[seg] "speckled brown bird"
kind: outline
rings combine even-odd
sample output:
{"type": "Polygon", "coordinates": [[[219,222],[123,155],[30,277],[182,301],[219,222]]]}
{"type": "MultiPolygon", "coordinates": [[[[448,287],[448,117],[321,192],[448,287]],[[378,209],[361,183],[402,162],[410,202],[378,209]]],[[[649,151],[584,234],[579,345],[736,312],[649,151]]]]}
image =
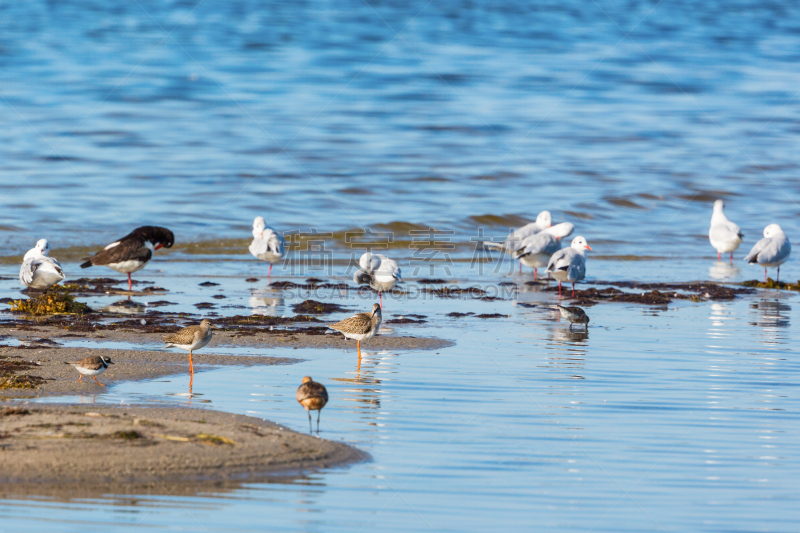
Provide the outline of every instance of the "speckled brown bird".
{"type": "Polygon", "coordinates": [[[313,381],[311,377],[305,376],[302,383],[298,388],[296,394],[296,399],[306,410],[308,415],[310,432],[312,432],[312,422],[310,412],[312,410],[318,410],[317,429],[319,434],[319,421],[322,408],[328,403],[328,394],[326,388],[321,384],[313,381]]]}
{"type": "Polygon", "coordinates": [[[79,382],[82,382],[82,376],[85,375],[91,376],[100,386],[106,386],[97,380],[96,376],[105,372],[110,364],[114,364],[109,357],[101,356],[91,356],[78,361],[66,362],[64,363],[74,367],[80,373],[79,382]]]}
{"type": "Polygon", "coordinates": [[[360,346],[360,342],[368,340],[374,336],[378,332],[382,319],[381,309],[379,304],[374,304],[371,313],[360,313],[327,327],[343,334],[345,338],[357,340],[357,347],[359,359],[361,357],[360,346]]]}
{"type": "Polygon", "coordinates": [[[578,323],[583,324],[588,328],[589,318],[581,307],[574,306],[568,307],[557,305],[562,317],[570,322],[570,330],[572,330],[573,323],[578,323]]]}
{"type": "Polygon", "coordinates": [[[190,374],[193,374],[193,365],[192,354],[194,350],[197,350],[207,345],[212,337],[212,333],[211,328],[216,327],[207,319],[203,319],[199,325],[188,326],[173,334],[164,335],[162,338],[167,343],[165,348],[174,347],[189,351],[190,363],[190,374]]]}

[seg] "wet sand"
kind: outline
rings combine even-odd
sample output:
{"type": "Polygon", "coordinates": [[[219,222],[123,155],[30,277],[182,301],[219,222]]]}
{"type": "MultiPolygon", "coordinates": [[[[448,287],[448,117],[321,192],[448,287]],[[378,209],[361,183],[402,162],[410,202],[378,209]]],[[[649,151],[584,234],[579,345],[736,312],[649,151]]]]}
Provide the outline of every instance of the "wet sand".
{"type": "Polygon", "coordinates": [[[0,407],[0,498],[28,494],[46,494],[58,497],[74,497],[131,491],[162,494],[195,493],[246,480],[251,481],[273,473],[337,466],[368,459],[368,455],[348,445],[294,432],[261,419],[202,409],[83,405],[47,405],[0,407]]]}
{"type": "MultiPolygon", "coordinates": [[[[278,472],[305,470],[352,463],[368,456],[347,445],[301,435],[257,419],[207,410],[149,407],[65,406],[38,404],[34,407],[15,405],[0,414],[0,496],[32,494],[66,498],[116,492],[195,494],[204,490],[218,490],[278,472]]],[[[106,386],[130,380],[144,380],[188,372],[188,353],[175,349],[163,349],[162,330],[175,327],[175,317],[165,318],[173,324],[143,324],[131,319],[126,325],[107,329],[69,318],[59,324],[48,324],[41,320],[19,319],[5,322],[0,341],[0,376],[22,378],[29,388],[0,388],[0,398],[24,398],[101,393],[106,389],[87,376],[79,383],[77,370],[63,363],[95,355],[109,356],[114,364],[97,379],[106,386]],[[103,342],[126,342],[143,349],[115,349],[103,347],[103,342]],[[64,344],[74,340],[91,341],[90,347],[68,347],[64,344]]],[[[335,348],[355,350],[355,344],[336,334],[326,334],[323,326],[299,327],[229,326],[215,332],[210,345],[194,354],[196,372],[227,365],[265,365],[290,364],[302,358],[272,357],[268,350],[276,348],[335,348]],[[214,352],[214,348],[231,346],[263,349],[263,355],[223,355],[214,352]]],[[[368,346],[377,350],[436,349],[453,343],[431,338],[381,336],[372,339],[368,346]]],[[[298,405],[298,418],[307,416],[298,405]]]]}
{"type": "MultiPolygon", "coordinates": [[[[150,379],[189,371],[189,360],[187,352],[177,349],[153,350],[162,347],[161,334],[116,330],[75,334],[53,326],[36,326],[19,330],[3,329],[6,339],[0,340],[0,362],[32,362],[33,366],[20,370],[19,374],[35,376],[45,380],[32,389],[22,388],[0,389],[0,397],[38,397],[88,392],[97,393],[104,389],[88,376],[78,383],[79,374],[74,368],[63,363],[96,355],[109,356],[114,363],[97,379],[104,384],[111,385],[124,381],[150,379]],[[141,345],[142,349],[111,349],[103,347],[102,342],[125,342],[141,345]],[[98,342],[96,347],[63,347],[62,342],[76,339],[98,342]],[[28,344],[25,348],[11,345],[11,337],[28,344]]],[[[302,358],[302,348],[337,348],[355,351],[355,342],[346,340],[339,334],[310,334],[291,331],[274,332],[249,330],[245,332],[220,331],[215,332],[210,345],[193,354],[196,373],[218,366],[236,365],[240,366],[290,364],[302,358]],[[231,347],[263,348],[263,355],[225,355],[214,353],[214,346],[231,347]],[[269,350],[275,348],[288,348],[298,350],[298,358],[274,357],[269,355],[269,350]]],[[[433,338],[378,336],[364,345],[376,350],[435,349],[451,345],[448,341],[433,338]]]]}

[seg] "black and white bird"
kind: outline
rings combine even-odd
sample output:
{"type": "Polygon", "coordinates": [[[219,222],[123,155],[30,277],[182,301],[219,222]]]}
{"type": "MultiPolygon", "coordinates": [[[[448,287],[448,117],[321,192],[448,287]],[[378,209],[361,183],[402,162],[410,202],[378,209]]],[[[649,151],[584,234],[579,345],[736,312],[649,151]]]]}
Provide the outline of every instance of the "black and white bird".
{"type": "Polygon", "coordinates": [[[271,276],[271,270],[273,263],[281,260],[285,255],[285,238],[271,228],[267,226],[263,217],[259,216],[254,219],[252,232],[253,236],[253,240],[249,246],[249,250],[253,256],[270,264],[267,277],[271,276]]]}
{"type": "Polygon", "coordinates": [[[109,357],[101,356],[91,356],[78,361],[66,362],[64,363],[72,366],[80,373],[79,382],[82,382],[82,376],[87,375],[93,378],[100,386],[106,386],[97,380],[96,376],[101,374],[106,371],[109,365],[114,364],[109,357]]]}
{"type": "Polygon", "coordinates": [[[58,260],[47,256],[50,248],[47,239],[40,239],[36,244],[36,246],[27,252],[24,257],[19,276],[20,281],[24,286],[35,289],[47,289],[66,278],[58,260]]]}
{"type": "Polygon", "coordinates": [[[162,247],[169,248],[174,244],[174,232],[162,227],[152,226],[143,226],[136,229],[124,237],[108,245],[102,250],[90,258],[86,258],[80,266],[86,268],[93,266],[106,266],[118,272],[128,274],[129,290],[132,290],[131,273],[141,270],[153,256],[154,251],[162,247]]]}

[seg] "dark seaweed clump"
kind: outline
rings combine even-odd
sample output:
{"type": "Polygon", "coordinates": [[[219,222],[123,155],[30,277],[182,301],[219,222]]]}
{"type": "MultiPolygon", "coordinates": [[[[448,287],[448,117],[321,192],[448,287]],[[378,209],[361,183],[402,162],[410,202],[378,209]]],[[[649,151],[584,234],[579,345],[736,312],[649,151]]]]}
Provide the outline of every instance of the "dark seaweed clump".
{"type": "Polygon", "coordinates": [[[427,321],[423,319],[415,319],[407,315],[400,318],[395,318],[384,321],[383,323],[388,324],[418,324],[427,323],[427,321]]]}
{"type": "MultiPolygon", "coordinates": [[[[681,284],[659,283],[616,282],[609,283],[619,287],[637,289],[644,292],[625,292],[615,287],[610,287],[603,289],[590,288],[585,290],[576,290],[574,298],[580,302],[589,305],[602,301],[643,304],[648,305],[662,305],[669,304],[674,299],[688,300],[698,302],[708,300],[731,300],[742,294],[752,293],[752,289],[735,288],[713,283],[687,283],[681,284]]],[[[571,296],[571,288],[563,287],[561,293],[567,296],[571,296]]],[[[558,286],[545,289],[547,291],[558,291],[558,286]]]]}
{"type": "Polygon", "coordinates": [[[293,306],[294,313],[305,314],[325,314],[337,312],[341,312],[345,310],[342,306],[332,303],[326,303],[313,300],[306,300],[293,306]]]}
{"type": "Polygon", "coordinates": [[[421,292],[427,293],[442,297],[456,298],[465,295],[471,298],[483,298],[488,294],[483,290],[477,287],[470,287],[464,288],[456,286],[450,287],[446,286],[441,288],[425,288],[421,289],[421,292]]]}
{"type": "Polygon", "coordinates": [[[767,282],[761,282],[757,280],[752,280],[743,282],[742,285],[746,287],[751,287],[769,289],[791,290],[796,291],[800,291],[800,280],[796,283],[787,283],[773,280],[772,278],[767,278],[767,282]]]}

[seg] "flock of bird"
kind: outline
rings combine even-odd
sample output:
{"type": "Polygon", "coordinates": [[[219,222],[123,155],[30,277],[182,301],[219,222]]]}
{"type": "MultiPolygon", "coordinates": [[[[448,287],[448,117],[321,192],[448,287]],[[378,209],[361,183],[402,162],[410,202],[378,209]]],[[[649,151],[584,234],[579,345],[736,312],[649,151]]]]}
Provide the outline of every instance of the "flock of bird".
{"type": "MultiPolygon", "coordinates": [[[[569,247],[561,248],[561,240],[573,234],[574,225],[568,222],[553,225],[550,212],[542,211],[533,222],[515,230],[502,242],[484,242],[485,248],[505,251],[520,262],[520,273],[523,265],[533,268],[534,278],[538,280],[538,268],[546,266],[545,271],[559,282],[559,300],[562,282],[572,282],[572,296],[575,296],[575,283],[584,279],[586,274],[586,251],[593,251],[583,236],[574,237],[569,247]]],[[[357,342],[359,361],[361,357],[360,343],[377,335],[382,319],[382,292],[389,291],[402,279],[398,263],[384,255],[367,252],[359,258],[359,268],[354,275],[355,283],[368,283],[379,295],[379,303],[374,304],[371,312],[357,314],[328,327],[357,342]]],[[[132,290],[131,274],[145,267],[157,249],[173,247],[175,235],[165,227],[143,226],[85,259],[80,267],[105,266],[128,276],[128,289],[132,290]]],[[[50,247],[47,239],[41,239],[24,256],[19,278],[23,286],[44,291],[66,278],[60,263],[48,255],[50,247]]],[[[779,277],[781,264],[787,261],[791,252],[791,244],[779,224],[770,224],[763,230],[764,237],[755,244],[744,260],[764,267],[767,281],[767,268],[777,267],[779,277]]],[[[255,217],[249,250],[253,256],[270,264],[267,276],[271,276],[272,265],[286,257],[286,244],[282,235],[266,225],[264,217],[255,217]]],[[[726,217],[722,199],[714,203],[709,234],[710,243],[717,250],[719,262],[723,253],[730,254],[730,262],[744,237],[739,227],[726,217]]],[[[192,353],[211,341],[213,324],[205,318],[199,325],[187,326],[176,333],[164,336],[166,348],[175,347],[189,352],[190,381],[194,374],[192,353]]],[[[311,410],[318,410],[317,428],[319,432],[319,413],[329,399],[324,386],[305,376],[296,394],[297,401],[307,410],[311,430],[311,410]]],[[[107,357],[95,356],[78,361],[69,362],[80,374],[89,376],[101,385],[96,376],[102,374],[113,362],[107,357]]],[[[570,322],[570,330],[575,322],[588,327],[589,318],[581,308],[558,306],[561,316],[570,322]]]]}

